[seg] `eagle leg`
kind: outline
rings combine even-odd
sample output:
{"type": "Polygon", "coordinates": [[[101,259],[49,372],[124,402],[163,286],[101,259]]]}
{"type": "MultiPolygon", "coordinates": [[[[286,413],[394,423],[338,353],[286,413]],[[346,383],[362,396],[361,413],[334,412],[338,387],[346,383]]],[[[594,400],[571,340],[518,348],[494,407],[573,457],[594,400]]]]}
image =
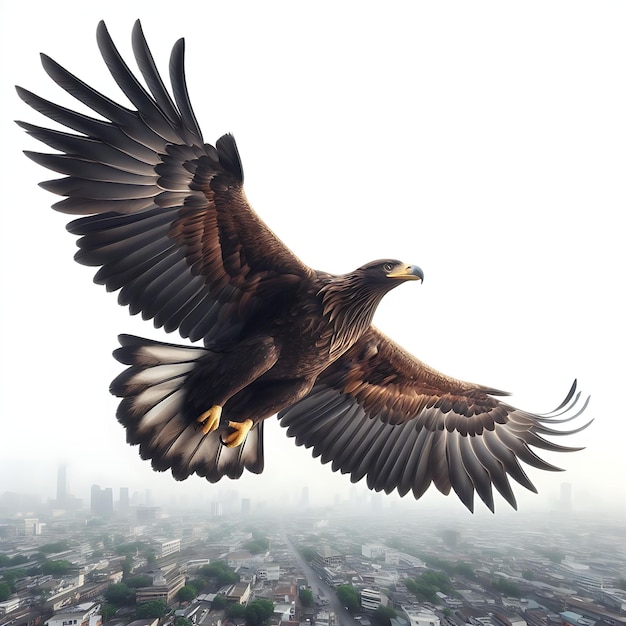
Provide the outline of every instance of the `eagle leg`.
{"type": "Polygon", "coordinates": [[[214,431],[218,428],[220,421],[222,411],[222,407],[219,405],[213,405],[211,408],[201,414],[196,420],[201,426],[202,431],[204,434],[208,434],[214,431]]]}
{"type": "Polygon", "coordinates": [[[254,424],[251,419],[247,419],[242,422],[238,422],[228,421],[228,427],[235,432],[233,432],[221,438],[222,444],[229,448],[236,447],[242,444],[246,438],[248,433],[254,424]]]}

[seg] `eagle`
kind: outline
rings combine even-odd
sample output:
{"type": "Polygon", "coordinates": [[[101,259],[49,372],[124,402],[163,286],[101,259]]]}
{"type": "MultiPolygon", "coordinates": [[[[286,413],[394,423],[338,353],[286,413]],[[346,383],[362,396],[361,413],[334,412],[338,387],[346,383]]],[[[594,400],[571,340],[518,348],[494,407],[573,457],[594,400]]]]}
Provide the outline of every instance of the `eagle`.
{"type": "Polygon", "coordinates": [[[168,332],[176,331],[190,343],[182,346],[121,334],[114,358],[127,367],[111,384],[110,391],[121,399],[116,416],[125,429],[127,441],[158,471],[170,470],[177,481],[195,474],[214,482],[264,470],[263,423],[275,414],[288,436],[355,482],[365,479],[370,489],[420,498],[432,484],[445,495],[452,490],[472,512],[475,494],[494,512],[494,487],[513,508],[518,508],[509,478],[536,493],[520,462],[544,470],[559,470],[539,457],[532,447],[556,452],[580,450],[555,444],[544,436],[568,435],[584,429],[588,423],[575,429],[553,428],[578,417],[589,403],[574,384],[556,410],[540,415],[515,408],[501,399],[508,393],[449,377],[422,363],[371,324],[382,296],[404,282],[424,280],[420,267],[394,259],[375,260],[341,276],[314,270],[299,260],[253,211],[244,193],[242,164],[234,137],[226,133],[212,145],[205,143],[190,101],[184,69],[184,39],[176,41],[169,60],[170,88],[165,87],[138,20],[132,30],[132,49],[142,79],[128,67],[101,21],[97,29],[97,44],[109,72],[132,106],[123,106],[88,85],[42,53],[42,65],[52,80],[98,116],[92,116],[60,106],[17,86],[18,95],[33,109],[68,129],[63,131],[17,122],[31,136],[53,149],[55,153],[24,152],[32,160],[64,177],[40,183],[44,189],[64,197],[52,207],[74,217],[66,228],[78,237],[76,262],[98,268],[93,281],[118,294],[118,303],[168,332]]]}

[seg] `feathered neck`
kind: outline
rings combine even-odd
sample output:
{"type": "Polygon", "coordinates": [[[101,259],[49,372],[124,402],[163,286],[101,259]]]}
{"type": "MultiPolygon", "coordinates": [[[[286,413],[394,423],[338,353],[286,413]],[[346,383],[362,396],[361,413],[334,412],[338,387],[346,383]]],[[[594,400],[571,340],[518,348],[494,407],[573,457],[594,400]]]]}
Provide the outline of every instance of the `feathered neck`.
{"type": "Polygon", "coordinates": [[[318,292],[322,299],[323,314],[332,328],[332,335],[330,345],[330,356],[339,356],[353,345],[370,326],[376,309],[382,298],[389,289],[382,289],[380,284],[376,285],[369,283],[358,271],[347,275],[332,277],[318,292]]]}

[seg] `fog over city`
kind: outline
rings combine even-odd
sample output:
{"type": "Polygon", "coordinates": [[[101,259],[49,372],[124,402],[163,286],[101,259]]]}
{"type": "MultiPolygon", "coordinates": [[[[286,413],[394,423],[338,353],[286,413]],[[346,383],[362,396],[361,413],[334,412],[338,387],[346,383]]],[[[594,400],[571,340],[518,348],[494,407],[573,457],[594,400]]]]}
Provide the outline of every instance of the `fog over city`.
{"type": "MultiPolygon", "coordinates": [[[[66,107],[78,105],[46,76],[38,56],[42,51],[115,101],[125,102],[100,57],[94,36],[98,21],[104,18],[115,43],[134,70],[129,33],[139,17],[158,66],[166,73],[170,48],[180,36],[186,39],[186,75],[194,109],[207,143],[230,131],[237,139],[245,173],[247,198],[261,217],[298,257],[311,267],[341,274],[375,258],[393,257],[421,266],[425,283],[402,285],[383,300],[373,324],[421,360],[451,376],[512,392],[511,404],[530,411],[547,412],[559,405],[575,379],[592,401],[576,425],[595,420],[588,429],[556,443],[586,448],[573,454],[540,453],[565,473],[527,469],[539,495],[513,484],[520,511],[549,513],[557,508],[566,482],[574,511],[624,512],[626,423],[620,403],[624,381],[626,307],[623,293],[626,142],[626,5],[617,2],[473,3],[194,3],[179,10],[152,2],[66,3],[3,3],[0,7],[3,164],[2,269],[3,296],[0,491],[36,494],[43,502],[56,497],[57,467],[66,464],[71,493],[88,504],[92,484],[151,495],[155,504],[207,506],[234,493],[270,507],[296,505],[305,486],[312,506],[336,506],[354,495],[372,501],[365,485],[333,472],[288,438],[274,417],[265,424],[265,472],[213,485],[195,476],[178,484],[169,473],[157,474],[126,441],[108,386],[122,368],[112,357],[120,332],[183,343],[129,313],[92,280],[94,271],[73,262],[74,237],[65,232],[66,217],[48,208],[59,199],[36,185],[54,176],[22,155],[22,150],[45,150],[12,122],[18,119],[45,126],[49,123],[15,96],[16,83],[66,107]]],[[[422,499],[380,494],[381,507],[416,516],[437,510],[465,519],[471,515],[454,494],[444,498],[433,486],[422,499]]],[[[516,513],[498,495],[495,515],[507,519],[516,513]]],[[[475,516],[492,517],[477,497],[475,516]]]]}

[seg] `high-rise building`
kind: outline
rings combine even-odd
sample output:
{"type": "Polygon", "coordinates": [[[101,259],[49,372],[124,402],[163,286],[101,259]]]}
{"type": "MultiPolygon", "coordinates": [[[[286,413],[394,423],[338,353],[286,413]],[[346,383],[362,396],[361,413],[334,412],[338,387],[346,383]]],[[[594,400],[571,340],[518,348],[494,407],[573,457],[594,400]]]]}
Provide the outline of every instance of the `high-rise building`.
{"type": "Polygon", "coordinates": [[[96,516],[103,517],[108,517],[112,515],[113,511],[113,492],[112,488],[101,489],[99,485],[94,484],[91,488],[91,513],[96,516]]]}
{"type": "Polygon", "coordinates": [[[243,498],[241,501],[241,510],[242,514],[246,515],[250,513],[251,507],[250,499],[248,498],[243,498]]]}
{"type": "Polygon", "coordinates": [[[128,513],[130,508],[129,487],[120,487],[119,494],[119,512],[122,514],[128,513]]]}
{"type": "Polygon", "coordinates": [[[66,464],[60,464],[57,469],[57,480],[56,497],[51,503],[54,508],[68,510],[79,510],[82,506],[82,500],[70,494],[68,471],[66,464]]]}
{"type": "Polygon", "coordinates": [[[56,500],[58,506],[63,507],[67,503],[69,494],[69,485],[67,471],[67,466],[63,464],[59,466],[57,472],[57,483],[56,500]]]}

